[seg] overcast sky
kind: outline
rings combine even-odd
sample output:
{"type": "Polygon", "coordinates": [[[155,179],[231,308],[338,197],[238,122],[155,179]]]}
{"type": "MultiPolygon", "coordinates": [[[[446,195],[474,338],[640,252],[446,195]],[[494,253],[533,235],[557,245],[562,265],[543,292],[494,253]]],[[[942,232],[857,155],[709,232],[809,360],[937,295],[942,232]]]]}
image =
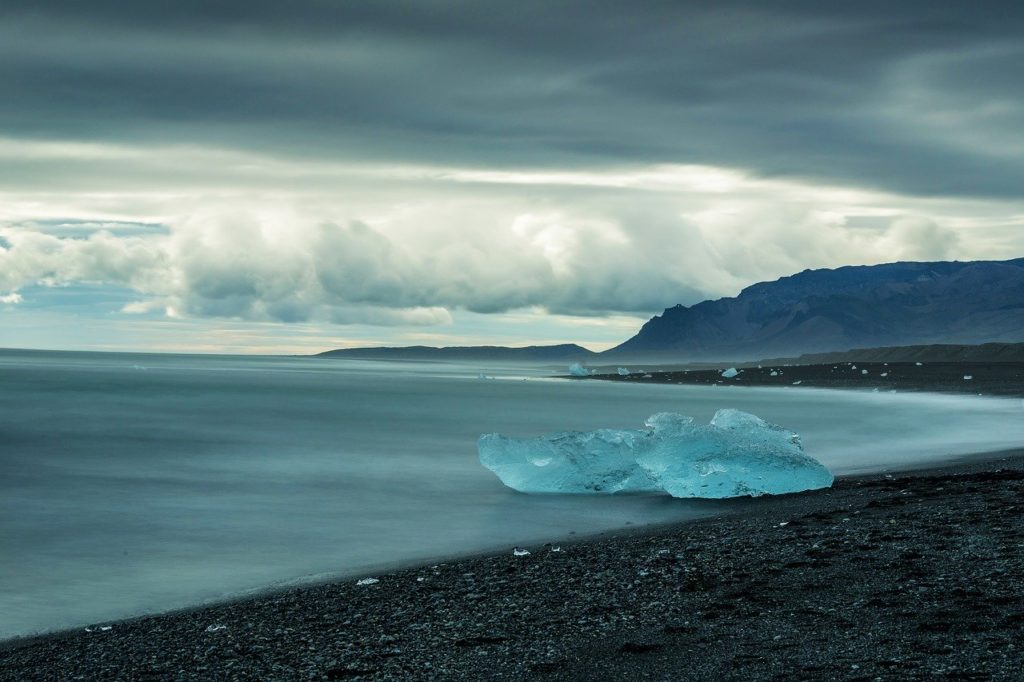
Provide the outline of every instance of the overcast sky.
{"type": "Polygon", "coordinates": [[[1003,259],[1024,256],[1024,9],[1020,2],[541,2],[102,0],[6,0],[0,4],[0,346],[253,352],[298,352],[356,345],[579,342],[599,350],[626,339],[647,317],[673,304],[734,295],[745,285],[811,268],[902,260],[1003,259]]]}

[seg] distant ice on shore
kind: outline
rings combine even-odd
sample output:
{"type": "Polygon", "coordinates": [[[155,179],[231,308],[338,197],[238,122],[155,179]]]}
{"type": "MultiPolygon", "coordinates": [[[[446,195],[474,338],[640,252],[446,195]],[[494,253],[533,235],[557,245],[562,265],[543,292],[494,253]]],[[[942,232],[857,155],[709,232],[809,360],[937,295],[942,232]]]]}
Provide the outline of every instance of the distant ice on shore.
{"type": "Polygon", "coordinates": [[[569,372],[571,376],[579,377],[583,377],[590,376],[590,371],[589,371],[579,363],[572,363],[569,367],[569,372]]]}
{"type": "Polygon", "coordinates": [[[721,498],[791,493],[827,487],[833,483],[832,472],[804,452],[798,434],[739,410],[720,409],[708,425],[695,423],[693,418],[673,413],[659,413],[647,418],[644,429],[603,429],[581,432],[559,432],[535,438],[519,439],[495,433],[481,435],[478,444],[480,461],[509,487],[526,493],[599,493],[664,491],[677,498],[721,498]]]}

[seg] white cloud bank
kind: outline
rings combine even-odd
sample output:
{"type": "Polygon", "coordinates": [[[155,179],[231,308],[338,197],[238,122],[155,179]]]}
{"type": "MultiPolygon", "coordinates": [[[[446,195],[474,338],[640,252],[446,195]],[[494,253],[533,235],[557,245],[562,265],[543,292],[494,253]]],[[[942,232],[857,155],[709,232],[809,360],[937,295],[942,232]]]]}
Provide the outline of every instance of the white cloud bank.
{"type": "MultiPolygon", "coordinates": [[[[25,286],[96,282],[119,285],[138,292],[140,300],[125,307],[125,314],[162,310],[169,316],[396,325],[448,324],[454,311],[497,313],[530,308],[575,316],[646,315],[668,306],[736,293],[742,286],[809,268],[909,260],[1008,258],[1024,254],[1024,205],[998,200],[918,198],[796,181],[758,178],[735,169],[695,166],[664,166],[575,173],[400,167],[356,168],[243,157],[216,150],[112,150],[90,145],[72,147],[74,164],[100,163],[118,151],[118,177],[146,179],[115,193],[110,177],[96,177],[94,188],[79,173],[56,178],[51,193],[17,191],[0,194],[0,303],[16,304],[25,286]],[[162,222],[166,230],[108,230],[104,221],[162,222]],[[70,216],[96,227],[76,232],[51,226],[70,216]],[[200,187],[181,180],[190,172],[203,179],[200,187]],[[275,186],[274,192],[254,193],[253,185],[275,186]]],[[[51,144],[35,149],[21,144],[6,154],[58,154],[62,148],[51,144]]]]}

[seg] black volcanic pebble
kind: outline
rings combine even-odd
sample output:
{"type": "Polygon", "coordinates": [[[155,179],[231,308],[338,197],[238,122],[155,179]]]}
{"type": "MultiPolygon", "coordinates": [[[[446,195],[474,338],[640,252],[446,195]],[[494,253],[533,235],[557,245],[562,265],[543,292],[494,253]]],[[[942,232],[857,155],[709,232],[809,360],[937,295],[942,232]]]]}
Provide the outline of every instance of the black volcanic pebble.
{"type": "Polygon", "coordinates": [[[1017,679],[1024,668],[1024,505],[1024,459],[1019,455],[995,463],[966,465],[950,470],[839,480],[833,490],[737,503],[737,515],[563,545],[560,552],[532,546],[530,555],[470,559],[381,576],[377,584],[358,586],[354,580],[287,591],[232,603],[113,624],[109,631],[76,631],[10,643],[0,650],[0,680],[160,680],[709,679],[1017,679]]]}

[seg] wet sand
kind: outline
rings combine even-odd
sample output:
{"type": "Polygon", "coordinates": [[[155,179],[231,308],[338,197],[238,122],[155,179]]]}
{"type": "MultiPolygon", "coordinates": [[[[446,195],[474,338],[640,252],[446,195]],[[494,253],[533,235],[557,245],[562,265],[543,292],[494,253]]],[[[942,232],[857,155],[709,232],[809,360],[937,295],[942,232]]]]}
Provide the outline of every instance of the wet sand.
{"type": "Polygon", "coordinates": [[[969,459],[939,469],[838,479],[833,489],[797,495],[736,501],[735,514],[554,546],[530,546],[528,555],[514,556],[512,551],[376,576],[378,582],[360,585],[354,580],[288,590],[245,600],[7,643],[0,647],[0,680],[328,679],[738,679],[1020,679],[1024,656],[1024,451],[969,459]]]}

